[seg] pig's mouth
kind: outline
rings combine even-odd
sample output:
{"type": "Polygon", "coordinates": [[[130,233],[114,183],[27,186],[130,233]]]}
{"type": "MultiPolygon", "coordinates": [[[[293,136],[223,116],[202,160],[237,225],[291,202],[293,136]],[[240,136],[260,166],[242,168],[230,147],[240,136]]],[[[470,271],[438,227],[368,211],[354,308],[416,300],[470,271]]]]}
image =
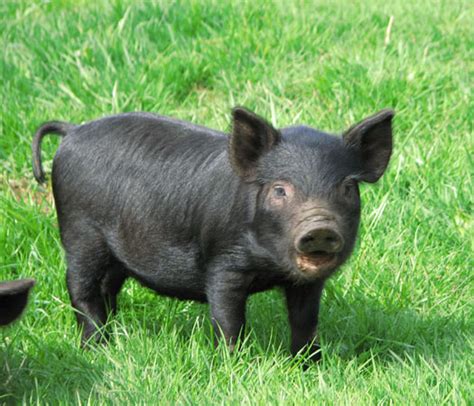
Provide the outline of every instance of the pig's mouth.
{"type": "Polygon", "coordinates": [[[333,268],[336,262],[336,253],[329,253],[321,251],[317,251],[310,254],[305,254],[299,253],[296,257],[296,262],[299,270],[305,274],[314,276],[318,276],[333,268]]]}

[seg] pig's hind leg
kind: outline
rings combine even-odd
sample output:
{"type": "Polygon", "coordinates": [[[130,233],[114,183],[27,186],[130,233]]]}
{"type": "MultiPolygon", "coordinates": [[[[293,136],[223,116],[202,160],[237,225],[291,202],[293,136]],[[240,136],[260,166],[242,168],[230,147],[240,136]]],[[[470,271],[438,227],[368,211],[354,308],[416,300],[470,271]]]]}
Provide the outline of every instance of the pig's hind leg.
{"type": "Polygon", "coordinates": [[[116,312],[116,297],[126,277],[123,267],[114,259],[105,241],[100,232],[83,224],[79,224],[78,227],[68,228],[68,232],[62,233],[63,244],[66,250],[68,267],[67,272],[67,285],[72,305],[76,312],[77,321],[82,330],[82,345],[91,340],[99,342],[105,337],[105,333],[101,331],[101,327],[106,323],[109,312],[116,312]]]}
{"type": "Polygon", "coordinates": [[[110,265],[108,267],[101,282],[101,293],[105,300],[107,312],[113,315],[117,314],[117,297],[127,277],[127,273],[125,268],[117,261],[112,260],[110,265]]]}

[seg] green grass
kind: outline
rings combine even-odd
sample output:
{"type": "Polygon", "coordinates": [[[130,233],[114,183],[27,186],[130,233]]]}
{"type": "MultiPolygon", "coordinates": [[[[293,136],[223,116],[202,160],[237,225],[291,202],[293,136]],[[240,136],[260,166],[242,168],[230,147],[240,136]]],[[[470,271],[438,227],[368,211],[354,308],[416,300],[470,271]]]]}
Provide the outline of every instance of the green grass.
{"type": "MultiPolygon", "coordinates": [[[[37,281],[27,312],[19,322],[0,332],[0,403],[87,403],[294,404],[473,404],[473,314],[473,118],[472,87],[474,51],[473,9],[472,1],[380,1],[254,2],[208,1],[159,2],[54,0],[50,2],[4,0],[0,6],[1,69],[0,188],[0,279],[34,277],[37,281]],[[231,356],[222,348],[213,350],[207,306],[159,297],[129,280],[118,301],[122,311],[110,326],[114,336],[111,345],[86,352],[79,349],[79,336],[65,287],[65,265],[49,191],[34,184],[30,162],[30,143],[34,130],[43,121],[58,119],[78,123],[113,113],[138,110],[158,112],[223,130],[229,129],[229,109],[236,104],[248,106],[280,126],[301,123],[336,132],[383,107],[395,107],[395,152],[388,171],[378,185],[361,188],[364,205],[360,242],[350,262],[328,283],[323,299],[319,332],[324,354],[322,362],[304,371],[299,361],[288,357],[289,333],[282,296],[277,290],[254,296],[249,302],[249,335],[241,351],[231,356]]],[[[48,173],[58,141],[52,138],[44,142],[43,153],[48,173]]]]}

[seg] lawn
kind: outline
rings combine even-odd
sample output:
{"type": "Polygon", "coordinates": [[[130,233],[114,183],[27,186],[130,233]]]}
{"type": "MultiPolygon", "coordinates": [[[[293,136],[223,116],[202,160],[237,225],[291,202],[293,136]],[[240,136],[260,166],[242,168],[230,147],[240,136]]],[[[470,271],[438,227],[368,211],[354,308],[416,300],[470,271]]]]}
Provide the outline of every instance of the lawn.
{"type": "MultiPolygon", "coordinates": [[[[0,332],[0,403],[72,404],[340,404],[473,404],[473,314],[473,118],[472,87],[474,51],[473,6],[471,1],[289,1],[285,2],[181,1],[2,1],[0,5],[1,70],[0,151],[0,280],[33,277],[38,281],[23,319],[0,332]],[[41,122],[56,119],[79,123],[113,113],[138,110],[157,112],[223,130],[229,130],[231,106],[246,105],[281,127],[301,122],[337,134],[356,121],[385,107],[395,108],[394,132],[395,150],[388,171],[377,185],[362,186],[363,211],[359,242],[351,260],[328,283],[322,301],[319,334],[324,354],[322,361],[305,370],[302,361],[289,358],[289,331],[283,298],[278,290],[252,296],[248,308],[248,335],[239,353],[230,355],[223,348],[213,349],[208,306],[159,297],[129,279],[121,294],[119,316],[109,324],[114,337],[110,345],[87,351],[79,349],[79,335],[65,286],[65,267],[50,188],[38,186],[32,178],[30,144],[34,131],[41,122]]],[[[51,137],[43,143],[43,157],[48,175],[59,139],[51,137]]]]}

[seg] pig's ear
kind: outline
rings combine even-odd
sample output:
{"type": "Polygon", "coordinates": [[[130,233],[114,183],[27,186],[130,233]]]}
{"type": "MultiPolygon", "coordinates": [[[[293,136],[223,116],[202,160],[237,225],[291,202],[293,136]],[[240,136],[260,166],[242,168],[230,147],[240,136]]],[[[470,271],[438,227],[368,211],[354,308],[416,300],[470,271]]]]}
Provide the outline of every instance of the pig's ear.
{"type": "Polygon", "coordinates": [[[255,180],[257,167],[259,159],[273,147],[280,142],[281,138],[280,132],[265,120],[257,115],[241,107],[237,107],[232,110],[233,125],[229,141],[229,156],[231,164],[236,173],[246,181],[250,181],[255,180]]]}
{"type": "Polygon", "coordinates": [[[345,145],[355,151],[359,156],[362,161],[362,172],[359,176],[359,180],[372,183],[377,181],[383,174],[388,164],[392,150],[392,119],[395,113],[390,109],[384,109],[374,115],[369,117],[352,127],[343,134],[343,138],[345,145]]]}
{"type": "Polygon", "coordinates": [[[17,318],[26,306],[29,292],[35,282],[31,279],[25,279],[21,280],[4,282],[0,282],[0,326],[8,324],[17,318]]]}

